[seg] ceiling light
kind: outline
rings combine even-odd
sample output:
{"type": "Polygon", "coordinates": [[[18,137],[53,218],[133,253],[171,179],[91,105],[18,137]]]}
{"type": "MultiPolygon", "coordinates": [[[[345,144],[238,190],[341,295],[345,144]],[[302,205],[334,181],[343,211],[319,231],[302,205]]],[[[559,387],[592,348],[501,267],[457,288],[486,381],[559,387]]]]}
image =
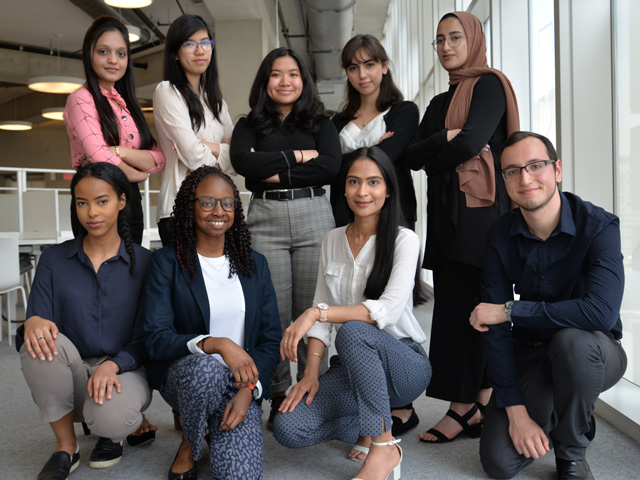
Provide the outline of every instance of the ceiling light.
{"type": "Polygon", "coordinates": [[[68,94],[81,87],[84,83],[84,79],[75,77],[55,76],[44,76],[40,77],[36,77],[28,79],[28,85],[30,89],[41,92],[48,93],[53,93],[68,94]]]}
{"type": "Polygon", "coordinates": [[[153,0],[104,0],[105,3],[113,7],[126,8],[142,8],[151,5],[153,0]]]}
{"type": "Polygon", "coordinates": [[[24,131],[32,129],[32,123],[24,121],[0,121],[0,129],[4,130],[15,131],[24,131]]]}
{"type": "Polygon", "coordinates": [[[42,110],[42,116],[48,119],[55,120],[63,120],[63,116],[64,108],[60,107],[57,107],[53,108],[46,108],[42,110]]]}
{"type": "Polygon", "coordinates": [[[127,31],[128,29],[128,34],[130,43],[132,43],[137,42],[140,38],[141,34],[141,30],[139,27],[132,25],[126,25],[127,31]]]}

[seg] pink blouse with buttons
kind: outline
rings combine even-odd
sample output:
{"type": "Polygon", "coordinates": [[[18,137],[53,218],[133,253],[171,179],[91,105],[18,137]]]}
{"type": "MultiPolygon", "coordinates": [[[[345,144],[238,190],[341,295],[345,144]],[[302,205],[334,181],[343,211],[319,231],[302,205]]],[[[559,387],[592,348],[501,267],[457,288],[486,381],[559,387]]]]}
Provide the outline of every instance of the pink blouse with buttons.
{"type": "MultiPolygon", "coordinates": [[[[94,162],[106,162],[118,165],[122,160],[116,155],[110,151],[102,133],[99,116],[92,95],[86,87],[82,87],[69,95],[63,115],[70,141],[72,167],[77,170],[85,161],[94,162]]],[[[114,88],[109,91],[100,86],[101,93],[110,100],[118,125],[120,139],[119,146],[136,149],[140,149],[141,139],[139,132],[134,120],[131,116],[124,100],[114,88]]],[[[147,150],[154,158],[156,166],[146,173],[150,174],[163,170],[165,163],[165,157],[157,145],[151,150],[147,150]]]]}

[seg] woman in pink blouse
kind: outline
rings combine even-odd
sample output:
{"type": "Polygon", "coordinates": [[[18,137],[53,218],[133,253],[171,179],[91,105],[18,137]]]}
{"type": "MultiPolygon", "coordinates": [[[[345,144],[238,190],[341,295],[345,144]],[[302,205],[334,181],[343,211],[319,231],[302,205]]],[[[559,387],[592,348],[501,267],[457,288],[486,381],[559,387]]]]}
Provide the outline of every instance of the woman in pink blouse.
{"type": "MultiPolygon", "coordinates": [[[[68,97],[63,117],[70,140],[72,166],[76,169],[88,162],[109,162],[121,168],[131,183],[131,197],[127,199],[131,209],[130,227],[134,242],[141,243],[144,226],[140,191],[137,183],[145,181],[148,175],[164,169],[165,158],[151,134],[136,97],[127,28],[114,17],[102,16],[97,18],[89,28],[84,39],[82,53],[86,79],[86,84],[68,97]]],[[[78,226],[72,225],[75,234],[78,226]]]]}

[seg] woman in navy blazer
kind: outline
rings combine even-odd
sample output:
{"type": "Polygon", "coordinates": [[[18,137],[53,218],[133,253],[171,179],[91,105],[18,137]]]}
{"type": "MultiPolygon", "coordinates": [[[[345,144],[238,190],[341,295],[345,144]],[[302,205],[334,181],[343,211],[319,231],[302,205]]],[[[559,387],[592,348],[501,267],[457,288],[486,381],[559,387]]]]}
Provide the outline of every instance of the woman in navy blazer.
{"type": "Polygon", "coordinates": [[[172,245],[153,253],[146,294],[145,344],[153,360],[147,369],[149,382],[173,408],[181,413],[184,434],[180,448],[169,471],[169,479],[196,479],[196,462],[201,457],[205,436],[210,445],[211,478],[262,479],[262,451],[261,400],[270,397],[270,380],[279,360],[279,343],[282,336],[276,299],[265,257],[251,249],[251,238],[245,222],[238,190],[228,176],[213,167],[203,166],[190,174],[183,183],[177,196],[172,217],[174,236],[172,245]]]}

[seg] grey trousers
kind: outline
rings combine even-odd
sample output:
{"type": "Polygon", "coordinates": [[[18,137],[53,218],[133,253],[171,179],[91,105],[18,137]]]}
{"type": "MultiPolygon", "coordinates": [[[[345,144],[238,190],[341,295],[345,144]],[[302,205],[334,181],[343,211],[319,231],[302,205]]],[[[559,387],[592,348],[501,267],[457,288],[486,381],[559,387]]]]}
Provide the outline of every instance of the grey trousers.
{"type": "Polygon", "coordinates": [[[57,421],[73,410],[73,422],[86,422],[91,431],[101,437],[109,438],[114,442],[119,442],[138,429],[142,422],[142,412],[149,406],[152,396],[147,382],[145,368],[118,374],[122,391],[119,395],[114,388],[112,398],[99,405],[87,394],[87,384],[90,376],[109,356],[97,358],[81,358],[77,349],[67,337],[60,333],[55,341],[59,353],[51,362],[32,358],[23,344],[20,350],[22,371],[33,398],[39,409],[41,419],[47,422],[57,421]]]}
{"type": "MultiPolygon", "coordinates": [[[[325,195],[317,197],[282,201],[256,198],[251,199],[246,223],[251,231],[253,248],[267,258],[275,292],[283,331],[308,308],[311,307],[314,295],[322,241],[324,237],[335,225],[331,207],[325,195]]],[[[273,393],[283,393],[292,385],[290,363],[288,359],[279,364],[271,380],[273,393]]],[[[307,344],[301,340],[298,345],[298,380],[302,378],[307,359],[307,344]]],[[[327,370],[328,357],[326,352],[322,359],[320,374],[327,370]]]]}
{"type": "MultiPolygon", "coordinates": [[[[599,394],[616,384],[626,369],[627,359],[621,344],[605,333],[568,328],[556,333],[550,343],[535,347],[515,346],[514,357],[519,375],[520,387],[529,416],[542,428],[551,441],[556,457],[569,460],[581,460],[585,458],[589,441],[585,435],[589,430],[588,422],[599,394]]],[[[493,478],[511,478],[533,461],[517,453],[509,436],[509,422],[505,409],[497,409],[493,396],[486,410],[480,445],[481,462],[486,472],[493,478]]]]}
{"type": "Polygon", "coordinates": [[[351,321],[344,324],[339,330],[336,337],[337,356],[332,357],[330,369],[319,378],[319,390],[310,405],[305,404],[306,395],[295,408],[293,412],[277,414],[274,421],[274,436],[281,444],[290,448],[301,448],[336,439],[350,443],[355,442],[359,435],[378,436],[392,427],[391,407],[400,407],[413,401],[426,389],[431,377],[430,363],[422,347],[411,339],[397,339],[374,325],[359,321],[351,321]]]}

